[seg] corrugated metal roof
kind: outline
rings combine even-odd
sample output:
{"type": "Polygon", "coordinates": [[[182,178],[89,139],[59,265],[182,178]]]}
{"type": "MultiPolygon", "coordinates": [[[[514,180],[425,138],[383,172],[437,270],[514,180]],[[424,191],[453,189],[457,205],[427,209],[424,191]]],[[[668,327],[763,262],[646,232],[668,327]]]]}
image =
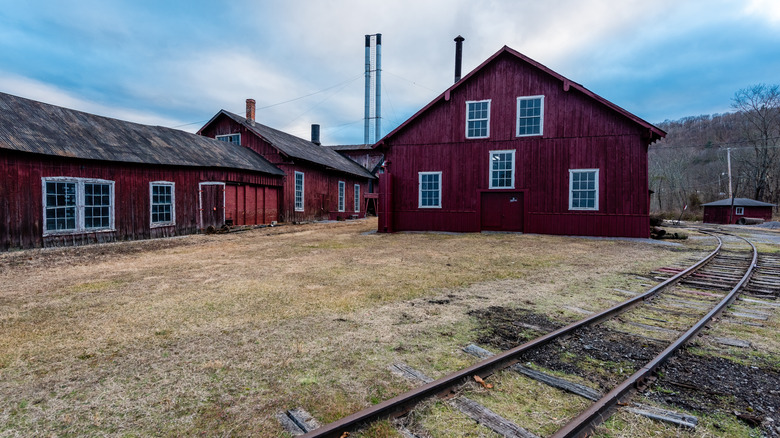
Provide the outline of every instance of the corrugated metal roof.
{"type": "Polygon", "coordinates": [[[376,178],[363,167],[351,160],[342,156],[330,148],[317,145],[312,142],[255,122],[250,122],[246,118],[227,111],[222,110],[209,121],[201,130],[213,122],[220,114],[224,114],[265,140],[284,154],[291,157],[300,159],[350,174],[371,179],[376,178]]]}
{"type": "MultiPolygon", "coordinates": [[[[747,198],[734,198],[734,206],[743,207],[772,207],[776,204],[767,203],[747,198]]],[[[720,200],[704,204],[702,206],[731,206],[731,198],[726,199],[720,200]]]]}
{"type": "Polygon", "coordinates": [[[4,149],[53,156],[115,162],[178,166],[227,168],[257,171],[277,175],[284,175],[282,171],[253,151],[240,146],[165,127],[144,125],[96,115],[39,102],[0,92],[0,149],[4,149]]]}

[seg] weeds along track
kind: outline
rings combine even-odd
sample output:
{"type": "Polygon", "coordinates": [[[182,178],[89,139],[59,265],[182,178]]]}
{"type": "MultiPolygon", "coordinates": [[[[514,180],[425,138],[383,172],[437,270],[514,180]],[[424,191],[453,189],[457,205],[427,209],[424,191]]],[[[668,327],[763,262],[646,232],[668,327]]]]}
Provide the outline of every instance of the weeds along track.
{"type": "MultiPolygon", "coordinates": [[[[449,399],[449,404],[502,436],[536,437],[540,434],[556,437],[572,437],[585,436],[610,415],[618,405],[625,405],[632,394],[647,384],[655,369],[683,345],[694,337],[729,305],[748,282],[757,262],[757,249],[746,239],[711,230],[703,232],[712,236],[717,245],[711,253],[689,266],[672,266],[653,272],[660,284],[613,307],[551,332],[511,349],[494,355],[478,346],[468,346],[463,350],[483,359],[476,364],[435,380],[400,364],[394,364],[395,370],[420,384],[417,388],[315,430],[302,428],[305,437],[342,437],[375,421],[403,416],[422,401],[434,397],[449,399]],[[466,397],[476,381],[484,388],[490,388],[493,375],[500,372],[518,372],[552,386],[588,399],[592,403],[557,430],[530,431],[466,397]],[[578,383],[554,377],[543,370],[557,371],[578,376],[578,383]],[[570,366],[579,358],[597,365],[586,370],[570,366]]],[[[766,269],[762,281],[774,282],[777,270],[766,269]]],[[[680,416],[677,423],[685,425],[690,419],[680,416]]],[[[403,429],[404,436],[415,437],[413,433],[403,429]]],[[[523,394],[512,394],[515,399],[523,398],[523,394]]],[[[670,413],[659,414],[668,417],[670,413]]]]}

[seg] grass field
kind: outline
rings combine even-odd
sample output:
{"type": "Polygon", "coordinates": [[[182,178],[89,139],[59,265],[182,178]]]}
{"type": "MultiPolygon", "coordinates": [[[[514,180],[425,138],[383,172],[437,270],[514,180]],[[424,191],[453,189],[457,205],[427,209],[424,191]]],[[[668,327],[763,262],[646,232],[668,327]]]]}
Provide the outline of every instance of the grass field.
{"type": "MultiPolygon", "coordinates": [[[[643,290],[645,281],[635,275],[692,255],[682,247],[620,241],[515,234],[375,234],[376,220],[277,227],[232,234],[13,252],[0,256],[0,436],[284,436],[273,415],[280,410],[301,406],[326,423],[409,389],[409,384],[386,370],[392,361],[403,361],[436,378],[473,361],[457,350],[479,336],[479,328],[467,312],[494,306],[529,309],[560,321],[580,317],[575,309],[596,310],[626,298],[613,288],[643,290]]],[[[393,433],[378,427],[371,436],[393,433]]]]}

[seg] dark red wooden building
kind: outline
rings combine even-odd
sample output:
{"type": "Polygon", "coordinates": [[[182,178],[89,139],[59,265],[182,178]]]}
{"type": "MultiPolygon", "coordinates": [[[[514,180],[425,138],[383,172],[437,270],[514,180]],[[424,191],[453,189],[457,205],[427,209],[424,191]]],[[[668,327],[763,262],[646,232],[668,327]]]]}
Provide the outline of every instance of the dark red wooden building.
{"type": "Polygon", "coordinates": [[[426,230],[473,232],[484,230],[520,231],[534,233],[574,235],[649,237],[649,203],[647,153],[648,145],[664,136],[665,132],[544,66],[505,46],[376,144],[385,156],[385,173],[380,176],[379,231],[426,230]]]}
{"type": "Polygon", "coordinates": [[[280,219],[289,222],[300,222],[341,218],[366,217],[365,199],[369,188],[369,181],[376,179],[369,171],[355,162],[320,144],[318,125],[312,126],[313,138],[309,141],[263,125],[255,121],[255,100],[247,99],[247,117],[242,117],[222,109],[199,130],[198,134],[241,145],[254,151],[285,172],[284,189],[281,195],[280,219]]]}
{"type": "Polygon", "coordinates": [[[0,249],[62,245],[169,236],[193,233],[210,226],[220,228],[225,222],[226,193],[237,190],[248,195],[241,208],[245,224],[263,224],[278,220],[283,172],[252,151],[239,146],[164,127],[143,125],[99,116],[0,93],[0,249]]]}
{"type": "Polygon", "coordinates": [[[704,210],[703,219],[703,223],[728,224],[736,224],[741,218],[757,218],[766,221],[771,221],[774,204],[768,203],[746,198],[734,198],[733,203],[733,210],[731,210],[733,201],[729,198],[708,203],[702,205],[704,210]]]}

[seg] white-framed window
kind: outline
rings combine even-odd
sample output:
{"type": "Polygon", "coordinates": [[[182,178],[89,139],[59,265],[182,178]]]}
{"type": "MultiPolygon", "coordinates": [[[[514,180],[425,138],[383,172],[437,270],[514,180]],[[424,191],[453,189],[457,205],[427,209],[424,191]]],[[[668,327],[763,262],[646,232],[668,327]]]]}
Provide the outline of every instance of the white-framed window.
{"type": "Polygon", "coordinates": [[[489,186],[490,189],[513,189],[515,178],[515,150],[499,150],[497,151],[490,151],[489,156],[490,166],[489,173],[490,177],[489,186]]]}
{"type": "Polygon", "coordinates": [[[599,169],[569,169],[569,178],[570,182],[569,187],[569,210],[599,210],[599,169]]]}
{"type": "Polygon", "coordinates": [[[744,215],[744,207],[736,207],[735,210],[735,214],[738,215],[744,215]]]}
{"type": "Polygon", "coordinates": [[[480,101],[466,101],[466,138],[489,138],[490,112],[490,100],[484,100],[480,101]]]}
{"type": "Polygon", "coordinates": [[[114,181],[97,179],[66,177],[43,177],[42,182],[44,224],[43,235],[60,234],[67,234],[96,231],[114,231],[114,181]]]}
{"type": "Polygon", "coordinates": [[[418,204],[419,208],[441,208],[442,186],[441,181],[442,172],[418,172],[419,191],[418,204]]]}
{"type": "Polygon", "coordinates": [[[360,212],[360,185],[358,184],[354,184],[354,211],[356,212],[360,212]]]}
{"type": "Polygon", "coordinates": [[[338,211],[341,212],[345,211],[345,182],[339,180],[338,185],[338,211]]]}
{"type": "Polygon", "coordinates": [[[294,174],[295,182],[294,180],[295,185],[294,196],[295,197],[294,206],[295,211],[304,211],[304,173],[297,171],[294,174]]]}
{"type": "Polygon", "coordinates": [[[517,125],[516,134],[518,137],[527,136],[537,136],[543,134],[544,106],[544,96],[531,96],[527,97],[517,97],[517,125]]]}
{"type": "Polygon", "coordinates": [[[241,137],[240,133],[236,133],[232,134],[222,135],[217,135],[216,138],[218,140],[227,142],[239,145],[241,144],[241,137]]]}
{"type": "Polygon", "coordinates": [[[175,225],[175,183],[164,181],[150,182],[150,227],[158,227],[175,225]]]}

